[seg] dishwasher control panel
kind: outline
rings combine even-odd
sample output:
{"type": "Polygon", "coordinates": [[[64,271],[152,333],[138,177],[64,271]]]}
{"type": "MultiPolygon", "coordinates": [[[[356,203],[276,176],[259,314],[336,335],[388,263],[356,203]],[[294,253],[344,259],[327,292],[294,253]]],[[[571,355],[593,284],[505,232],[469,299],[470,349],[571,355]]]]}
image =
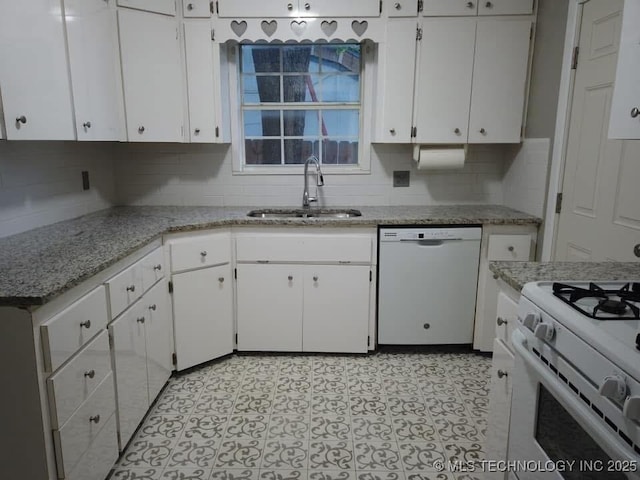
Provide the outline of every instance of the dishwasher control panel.
{"type": "Polygon", "coordinates": [[[456,228],[450,227],[443,228],[422,228],[418,229],[414,228],[392,229],[385,228],[380,230],[380,242],[410,241],[431,240],[476,240],[481,238],[481,230],[476,227],[471,228],[467,227],[456,228]]]}

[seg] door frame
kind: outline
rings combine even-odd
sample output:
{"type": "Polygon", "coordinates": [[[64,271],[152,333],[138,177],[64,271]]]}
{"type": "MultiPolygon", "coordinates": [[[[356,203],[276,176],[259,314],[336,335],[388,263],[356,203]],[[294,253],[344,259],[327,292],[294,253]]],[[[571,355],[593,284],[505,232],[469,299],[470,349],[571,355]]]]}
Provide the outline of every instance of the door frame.
{"type": "Polygon", "coordinates": [[[559,216],[556,212],[556,201],[558,193],[562,192],[564,172],[568,142],[571,111],[576,71],[572,69],[573,53],[574,49],[579,43],[583,6],[588,0],[570,0],[568,12],[560,84],[558,96],[558,103],[553,147],[548,184],[541,257],[541,261],[553,261],[558,228],[559,216]]]}

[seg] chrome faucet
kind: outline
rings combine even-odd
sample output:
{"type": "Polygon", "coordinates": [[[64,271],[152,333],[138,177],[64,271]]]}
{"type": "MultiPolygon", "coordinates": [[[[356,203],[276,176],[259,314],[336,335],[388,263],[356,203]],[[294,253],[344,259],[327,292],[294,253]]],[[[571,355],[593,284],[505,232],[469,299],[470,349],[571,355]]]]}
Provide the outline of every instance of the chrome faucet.
{"type": "Polygon", "coordinates": [[[316,197],[309,197],[308,168],[310,163],[315,163],[316,167],[316,186],[319,187],[324,185],[323,175],[320,166],[319,161],[317,157],[312,155],[304,162],[304,187],[302,203],[303,208],[309,208],[311,202],[317,202],[318,198],[317,187],[316,190],[316,197]]]}

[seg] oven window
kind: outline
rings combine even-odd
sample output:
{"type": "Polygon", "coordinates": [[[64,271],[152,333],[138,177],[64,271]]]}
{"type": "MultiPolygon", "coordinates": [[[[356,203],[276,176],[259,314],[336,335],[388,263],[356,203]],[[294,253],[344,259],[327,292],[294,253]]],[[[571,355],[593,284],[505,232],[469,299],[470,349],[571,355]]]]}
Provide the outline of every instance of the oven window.
{"type": "MultiPolygon", "coordinates": [[[[540,384],[536,432],[535,438],[551,460],[556,462],[560,460],[567,461],[576,461],[577,466],[581,462],[602,461],[605,466],[610,458],[573,418],[567,411],[552,395],[544,386],[540,384]]],[[[560,473],[566,480],[626,480],[627,478],[624,474],[617,472],[595,472],[574,471],[560,473]]]]}

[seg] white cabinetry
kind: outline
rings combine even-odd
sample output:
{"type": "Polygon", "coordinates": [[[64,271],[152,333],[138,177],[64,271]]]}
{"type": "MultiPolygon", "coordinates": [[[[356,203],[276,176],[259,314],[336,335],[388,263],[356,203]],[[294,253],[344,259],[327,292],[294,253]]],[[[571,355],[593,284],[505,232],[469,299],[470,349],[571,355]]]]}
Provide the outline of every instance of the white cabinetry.
{"type": "Polygon", "coordinates": [[[231,17],[241,18],[302,17],[376,17],[380,15],[380,2],[376,0],[360,0],[351,2],[340,0],[224,0],[218,0],[218,14],[220,18],[231,17]]]}
{"type": "Polygon", "coordinates": [[[175,347],[176,345],[177,370],[182,370],[233,352],[233,285],[231,271],[231,238],[228,230],[212,233],[177,236],[168,240],[171,262],[172,277],[175,347]]]}
{"type": "Polygon", "coordinates": [[[640,0],[625,0],[624,6],[621,37],[614,90],[611,109],[609,137],[616,139],[640,139],[640,30],[637,25],[640,20],[640,0]]]}
{"type": "Polygon", "coordinates": [[[425,16],[463,16],[486,15],[527,15],[533,12],[535,0],[424,0],[422,14],[425,16]]]}
{"type": "Polygon", "coordinates": [[[121,8],[118,12],[122,69],[128,142],[181,142],[183,138],[183,123],[184,119],[183,100],[183,88],[179,44],[178,25],[175,17],[121,8]]]}
{"type": "Polygon", "coordinates": [[[102,0],[64,0],[65,16],[70,69],[72,81],[76,131],[78,140],[105,141],[119,141],[124,133],[121,82],[119,63],[115,3],[102,0]]]}
{"type": "Polygon", "coordinates": [[[71,85],[68,67],[62,7],[62,0],[33,0],[26,2],[3,1],[0,5],[0,89],[2,97],[6,131],[8,140],[75,140],[75,132],[72,108],[71,85]]]}

